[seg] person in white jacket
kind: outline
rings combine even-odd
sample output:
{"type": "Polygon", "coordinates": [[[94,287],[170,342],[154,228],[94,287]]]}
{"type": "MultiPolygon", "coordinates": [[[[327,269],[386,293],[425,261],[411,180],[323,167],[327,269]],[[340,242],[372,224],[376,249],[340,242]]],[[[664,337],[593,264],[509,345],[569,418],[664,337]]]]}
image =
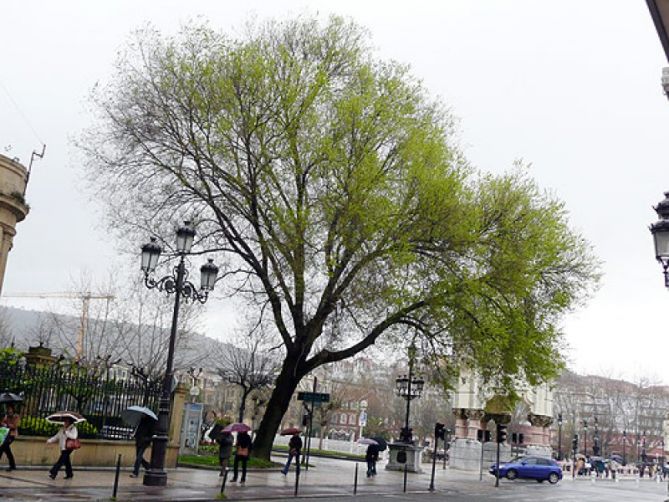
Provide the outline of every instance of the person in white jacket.
{"type": "Polygon", "coordinates": [[[67,448],[66,443],[67,439],[78,439],[78,430],[74,424],[74,420],[66,417],[64,420],[63,425],[57,433],[57,434],[47,440],[47,443],[58,443],[61,453],[59,458],[50,470],[49,475],[50,479],[55,479],[61,467],[65,467],[66,474],[65,479],[71,479],[73,476],[73,472],[70,457],[73,450],[67,448]]]}

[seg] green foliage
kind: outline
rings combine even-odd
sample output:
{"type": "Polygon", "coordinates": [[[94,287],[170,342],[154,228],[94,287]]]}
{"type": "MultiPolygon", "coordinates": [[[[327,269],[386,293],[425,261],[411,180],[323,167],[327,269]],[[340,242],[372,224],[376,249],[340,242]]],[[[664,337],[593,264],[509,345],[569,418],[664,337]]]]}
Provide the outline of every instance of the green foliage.
{"type": "MultiPolygon", "coordinates": [[[[58,431],[61,425],[48,422],[45,418],[28,416],[21,418],[20,429],[20,434],[28,436],[54,436],[58,431]]],[[[80,437],[93,438],[97,436],[98,432],[97,428],[89,422],[82,422],[76,425],[80,437]]]]}
{"type": "Polygon", "coordinates": [[[0,348],[0,366],[7,367],[17,366],[19,363],[22,356],[22,352],[12,347],[6,348],[0,348]]]}

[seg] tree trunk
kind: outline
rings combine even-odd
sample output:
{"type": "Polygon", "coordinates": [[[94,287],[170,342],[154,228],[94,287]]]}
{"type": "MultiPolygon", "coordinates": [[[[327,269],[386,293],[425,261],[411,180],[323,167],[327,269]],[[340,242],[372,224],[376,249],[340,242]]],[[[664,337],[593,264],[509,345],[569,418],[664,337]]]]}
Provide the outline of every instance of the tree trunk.
{"type": "Polygon", "coordinates": [[[271,450],[274,439],[282,419],[290,404],[292,396],[303,375],[298,369],[293,359],[289,355],[284,362],[282,369],[276,380],[274,389],[266,407],[266,411],[259,426],[253,447],[254,456],[268,460],[270,459],[271,450]]]}
{"type": "Polygon", "coordinates": [[[242,390],[241,401],[239,409],[238,422],[241,423],[243,422],[245,411],[246,405],[246,401],[249,393],[246,389],[242,387],[242,390]]]}

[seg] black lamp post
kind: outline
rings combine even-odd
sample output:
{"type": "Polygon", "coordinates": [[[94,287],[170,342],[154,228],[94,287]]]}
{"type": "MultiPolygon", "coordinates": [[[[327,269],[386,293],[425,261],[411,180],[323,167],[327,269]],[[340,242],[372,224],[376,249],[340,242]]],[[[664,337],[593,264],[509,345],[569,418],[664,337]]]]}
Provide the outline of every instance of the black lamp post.
{"type": "Polygon", "coordinates": [[[584,454],[587,458],[587,435],[588,427],[587,420],[583,420],[584,438],[584,454]]]}
{"type": "Polygon", "coordinates": [[[403,398],[407,401],[405,419],[405,425],[401,435],[400,440],[406,443],[411,443],[412,439],[409,428],[410,408],[410,404],[413,399],[421,397],[424,385],[424,379],[413,376],[413,369],[416,352],[416,348],[413,341],[408,350],[409,362],[409,374],[400,376],[396,380],[396,387],[397,395],[403,398]]]}
{"type": "Polygon", "coordinates": [[[151,277],[158,263],[162,249],[153,237],[149,243],[142,245],[141,268],[145,276],[145,285],[150,289],[157,289],[168,294],[175,294],[175,298],[165,375],[159,404],[158,421],[152,441],[152,447],[150,467],[146,473],[143,480],[144,485],[153,486],[165,486],[167,482],[167,474],[164,469],[168,440],[170,404],[170,398],[173,376],[173,364],[179,309],[182,298],[203,303],[207,300],[209,291],[213,290],[219,268],[210,260],[201,267],[201,286],[199,292],[194,284],[187,280],[188,273],[185,267],[185,258],[190,252],[195,234],[195,229],[188,221],[176,231],[176,250],[179,257],[179,263],[174,269],[172,274],[157,280],[151,277]]]}
{"type": "Polygon", "coordinates": [[[593,455],[595,456],[599,456],[600,454],[601,447],[600,446],[600,441],[598,427],[598,421],[597,417],[594,417],[594,425],[593,448],[593,455]]]}
{"type": "Polygon", "coordinates": [[[558,416],[558,427],[559,431],[558,438],[558,460],[562,460],[562,452],[561,448],[562,430],[563,420],[561,412],[559,413],[558,416]]]}
{"type": "Polygon", "coordinates": [[[665,199],[660,202],[654,208],[660,219],[649,227],[654,239],[656,260],[662,265],[665,279],[665,287],[669,288],[669,201],[669,192],[665,192],[665,199]]]}

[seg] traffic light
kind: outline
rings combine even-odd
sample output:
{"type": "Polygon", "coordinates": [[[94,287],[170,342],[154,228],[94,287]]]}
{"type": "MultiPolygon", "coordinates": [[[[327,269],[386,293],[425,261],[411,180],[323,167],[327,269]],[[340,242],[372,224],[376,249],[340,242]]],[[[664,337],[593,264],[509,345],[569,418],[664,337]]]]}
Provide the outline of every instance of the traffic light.
{"type": "Polygon", "coordinates": [[[435,426],[435,438],[445,440],[445,436],[446,430],[445,425],[441,423],[436,423],[435,426]]]}
{"type": "Polygon", "coordinates": [[[502,443],[506,442],[508,433],[507,432],[507,425],[503,424],[497,424],[496,437],[497,443],[502,443]]]}
{"type": "Polygon", "coordinates": [[[308,425],[309,421],[309,414],[304,414],[302,418],[302,426],[305,427],[308,425]]]}
{"type": "Polygon", "coordinates": [[[575,455],[578,449],[578,440],[579,442],[578,434],[574,434],[573,438],[572,439],[572,451],[573,451],[575,455]]]}

